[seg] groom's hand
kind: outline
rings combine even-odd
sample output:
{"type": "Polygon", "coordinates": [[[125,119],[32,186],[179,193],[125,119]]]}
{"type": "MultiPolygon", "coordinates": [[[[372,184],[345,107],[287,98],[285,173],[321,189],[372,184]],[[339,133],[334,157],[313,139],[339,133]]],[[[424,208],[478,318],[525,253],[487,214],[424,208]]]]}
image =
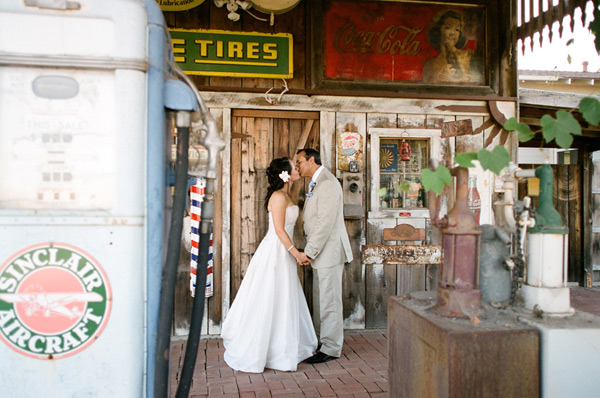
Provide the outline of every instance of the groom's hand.
{"type": "Polygon", "coordinates": [[[298,263],[301,265],[308,265],[310,264],[312,260],[303,252],[301,252],[298,257],[298,263]]]}

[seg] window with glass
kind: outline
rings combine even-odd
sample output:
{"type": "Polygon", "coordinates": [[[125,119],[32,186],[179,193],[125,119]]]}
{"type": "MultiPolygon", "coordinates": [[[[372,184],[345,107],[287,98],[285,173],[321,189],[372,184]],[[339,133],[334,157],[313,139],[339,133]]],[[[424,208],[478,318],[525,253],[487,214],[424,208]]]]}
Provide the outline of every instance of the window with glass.
{"type": "Polygon", "coordinates": [[[380,209],[406,208],[410,209],[427,207],[425,191],[421,181],[421,169],[428,167],[430,140],[426,138],[417,138],[399,137],[387,138],[381,137],[379,144],[379,188],[378,192],[380,209]]]}

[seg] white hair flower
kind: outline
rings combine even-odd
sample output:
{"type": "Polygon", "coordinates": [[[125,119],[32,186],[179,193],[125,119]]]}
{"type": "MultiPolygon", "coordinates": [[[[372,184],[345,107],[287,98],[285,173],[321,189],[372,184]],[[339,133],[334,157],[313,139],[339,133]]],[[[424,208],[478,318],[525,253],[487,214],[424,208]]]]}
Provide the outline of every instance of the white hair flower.
{"type": "Polygon", "coordinates": [[[285,170],[279,174],[279,177],[285,182],[283,183],[287,183],[290,177],[289,173],[285,170]]]}

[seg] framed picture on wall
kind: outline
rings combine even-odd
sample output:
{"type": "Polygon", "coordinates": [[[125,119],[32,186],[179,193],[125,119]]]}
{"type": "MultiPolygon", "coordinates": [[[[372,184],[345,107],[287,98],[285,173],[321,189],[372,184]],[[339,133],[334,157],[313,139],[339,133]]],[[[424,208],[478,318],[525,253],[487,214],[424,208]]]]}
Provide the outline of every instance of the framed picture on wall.
{"type": "Polygon", "coordinates": [[[489,11],[486,4],[473,4],[413,1],[373,1],[325,0],[316,6],[313,15],[313,50],[316,55],[313,59],[313,87],[326,89],[421,90],[425,87],[430,92],[456,92],[457,87],[462,93],[490,94],[495,92],[490,82],[494,81],[491,65],[497,65],[498,56],[492,56],[489,37],[492,32],[489,11]]]}

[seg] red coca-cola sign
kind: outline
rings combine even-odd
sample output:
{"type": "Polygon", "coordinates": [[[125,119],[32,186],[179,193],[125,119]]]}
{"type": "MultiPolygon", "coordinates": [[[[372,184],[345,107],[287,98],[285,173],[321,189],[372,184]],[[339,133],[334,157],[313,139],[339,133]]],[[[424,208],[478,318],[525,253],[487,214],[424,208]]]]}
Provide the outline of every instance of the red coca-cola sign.
{"type": "MultiPolygon", "coordinates": [[[[336,79],[363,79],[387,81],[422,81],[425,61],[440,56],[439,45],[431,44],[431,37],[428,33],[447,11],[451,10],[460,16],[460,24],[461,34],[464,40],[460,42],[459,50],[468,50],[484,56],[484,8],[480,6],[456,6],[452,5],[369,1],[365,2],[343,1],[331,1],[325,11],[325,44],[324,48],[325,62],[325,77],[336,79]]],[[[479,77],[462,80],[472,83],[483,83],[479,77]]]]}

